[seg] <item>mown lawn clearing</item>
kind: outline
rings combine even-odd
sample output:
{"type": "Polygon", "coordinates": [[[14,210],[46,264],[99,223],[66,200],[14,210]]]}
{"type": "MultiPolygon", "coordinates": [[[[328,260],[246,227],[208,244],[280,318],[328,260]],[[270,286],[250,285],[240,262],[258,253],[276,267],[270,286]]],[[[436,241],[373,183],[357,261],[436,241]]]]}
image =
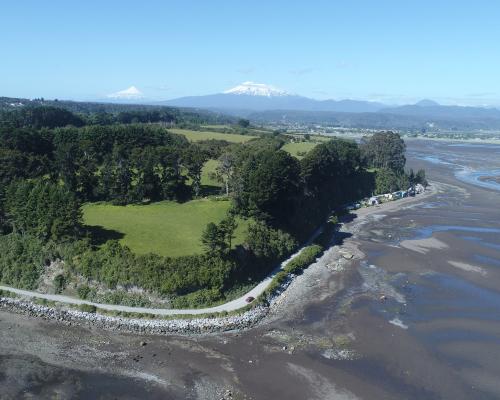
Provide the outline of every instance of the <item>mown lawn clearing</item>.
{"type": "Polygon", "coordinates": [[[308,152],[318,145],[320,143],[314,142],[298,142],[294,143],[288,143],[283,146],[282,149],[283,150],[287,152],[293,156],[300,159],[304,157],[307,153],[308,152]]]}
{"type": "Polygon", "coordinates": [[[219,140],[224,140],[229,142],[238,143],[243,143],[255,138],[257,137],[255,136],[234,134],[230,133],[225,133],[205,131],[197,131],[181,129],[177,129],[169,129],[169,132],[177,134],[183,135],[190,141],[194,142],[198,141],[214,139],[219,140]]]}
{"type": "MultiPolygon", "coordinates": [[[[138,254],[153,253],[174,257],[201,253],[203,249],[200,240],[202,232],[208,223],[213,222],[217,223],[225,217],[230,205],[230,201],[218,201],[207,199],[202,199],[181,203],[166,201],[145,205],[116,206],[104,203],[90,203],[82,206],[85,225],[102,227],[105,236],[119,238],[120,242],[138,254]]],[[[235,237],[233,244],[241,244],[245,236],[248,223],[243,220],[238,220],[238,226],[235,237]]]]}
{"type": "Polygon", "coordinates": [[[211,159],[204,164],[202,172],[201,180],[201,184],[205,186],[207,186],[222,187],[222,183],[214,179],[213,175],[216,171],[216,169],[219,163],[217,160],[211,159]]]}

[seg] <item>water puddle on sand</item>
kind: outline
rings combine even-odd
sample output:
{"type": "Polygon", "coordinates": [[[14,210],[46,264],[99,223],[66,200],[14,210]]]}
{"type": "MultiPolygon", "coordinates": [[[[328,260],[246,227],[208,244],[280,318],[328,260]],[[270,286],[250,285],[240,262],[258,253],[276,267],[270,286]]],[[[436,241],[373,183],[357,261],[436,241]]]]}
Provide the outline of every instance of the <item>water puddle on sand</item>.
{"type": "Polygon", "coordinates": [[[372,296],[369,306],[371,311],[383,317],[389,323],[402,329],[407,330],[412,325],[425,322],[458,319],[469,319],[500,322],[500,292],[484,288],[457,277],[439,273],[426,273],[421,275],[417,283],[410,283],[403,274],[396,274],[391,277],[385,273],[378,272],[379,268],[368,264],[362,274],[364,279],[363,287],[373,294],[381,297],[372,296]]]}
{"type": "Polygon", "coordinates": [[[477,254],[474,254],[473,257],[475,259],[482,263],[486,264],[490,266],[500,267],[500,259],[496,259],[491,257],[486,256],[477,254]]]}
{"type": "Polygon", "coordinates": [[[468,168],[465,168],[455,173],[455,176],[460,180],[466,183],[485,188],[500,191],[500,169],[494,170],[476,170],[468,168]]]}
{"type": "Polygon", "coordinates": [[[474,236],[460,236],[460,238],[469,241],[476,243],[480,246],[491,249],[500,250],[500,244],[491,243],[491,242],[483,240],[482,238],[474,236]]]}
{"type": "Polygon", "coordinates": [[[446,328],[433,330],[425,332],[425,338],[429,341],[436,343],[462,342],[469,341],[479,341],[491,343],[495,342],[499,342],[500,339],[496,336],[492,334],[484,333],[472,330],[465,330],[454,327],[452,328],[446,328]]]}
{"type": "Polygon", "coordinates": [[[422,153],[416,152],[412,154],[415,158],[425,161],[426,161],[432,164],[439,165],[453,166],[457,166],[459,164],[445,160],[441,157],[435,156],[430,156],[422,153]]]}
{"type": "Polygon", "coordinates": [[[494,240],[500,236],[500,229],[496,228],[466,226],[462,225],[430,225],[414,229],[411,236],[405,234],[401,235],[401,239],[406,238],[397,244],[410,250],[425,254],[432,250],[445,250],[449,249],[449,245],[433,236],[435,233],[448,232],[452,233],[461,232],[474,233],[478,235],[453,235],[459,239],[473,241],[485,247],[490,247],[500,249],[500,245],[488,242],[488,240],[494,240]]]}
{"type": "Polygon", "coordinates": [[[487,321],[500,321],[500,293],[492,290],[481,287],[458,277],[440,273],[422,274],[419,283],[410,285],[409,289],[412,295],[407,304],[405,311],[405,320],[416,322],[436,320],[444,318],[455,318],[459,319],[468,318],[487,321]]]}
{"type": "Polygon", "coordinates": [[[490,143],[483,144],[481,143],[453,143],[446,145],[449,147],[470,148],[474,149],[475,148],[482,149],[486,148],[487,149],[498,149],[500,148],[500,144],[490,143]]]}
{"type": "Polygon", "coordinates": [[[416,229],[414,239],[423,239],[431,237],[434,233],[439,232],[455,231],[464,232],[468,232],[492,234],[500,234],[500,229],[496,228],[476,227],[467,226],[459,225],[430,225],[416,229]]]}
{"type": "Polygon", "coordinates": [[[428,152],[416,151],[410,151],[411,156],[437,166],[449,167],[453,172],[454,176],[461,181],[475,186],[493,190],[500,191],[500,169],[495,161],[498,157],[499,145],[487,144],[458,143],[452,144],[440,145],[439,155],[435,154],[430,155],[428,152]],[[485,165],[485,160],[491,161],[489,165],[485,165]]]}

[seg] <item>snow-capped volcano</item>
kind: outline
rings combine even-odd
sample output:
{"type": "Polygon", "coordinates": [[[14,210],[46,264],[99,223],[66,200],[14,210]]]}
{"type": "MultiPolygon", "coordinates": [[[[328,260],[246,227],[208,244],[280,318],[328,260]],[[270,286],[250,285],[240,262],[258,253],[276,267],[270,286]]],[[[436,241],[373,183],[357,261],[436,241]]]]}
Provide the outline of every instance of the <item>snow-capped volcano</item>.
{"type": "Polygon", "coordinates": [[[233,88],[227,90],[222,93],[227,94],[245,95],[258,96],[271,97],[278,96],[287,96],[292,95],[285,91],[272,86],[261,83],[257,83],[249,81],[247,81],[233,88]]]}
{"type": "Polygon", "coordinates": [[[134,100],[143,99],[144,97],[143,93],[138,89],[134,86],[129,87],[129,88],[107,95],[107,98],[115,99],[120,100],[134,100]]]}
{"type": "Polygon", "coordinates": [[[198,96],[190,96],[173,99],[161,102],[161,104],[178,107],[189,107],[210,109],[241,116],[247,115],[251,112],[257,111],[276,110],[324,111],[349,112],[372,112],[377,111],[385,106],[381,104],[372,102],[351,100],[317,100],[294,94],[278,88],[266,84],[247,81],[235,87],[220,93],[198,96]]]}

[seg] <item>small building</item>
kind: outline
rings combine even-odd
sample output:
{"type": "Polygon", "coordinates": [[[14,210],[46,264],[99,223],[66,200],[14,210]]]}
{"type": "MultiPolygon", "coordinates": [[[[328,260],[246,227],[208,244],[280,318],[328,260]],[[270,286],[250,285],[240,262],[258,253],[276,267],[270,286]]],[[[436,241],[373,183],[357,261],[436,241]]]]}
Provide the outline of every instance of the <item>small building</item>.
{"type": "Polygon", "coordinates": [[[343,206],[346,210],[350,211],[358,209],[362,206],[361,205],[360,203],[351,203],[343,206]]]}
{"type": "Polygon", "coordinates": [[[368,205],[372,206],[380,204],[380,202],[378,198],[379,197],[373,196],[371,197],[370,197],[368,201],[368,205]]]}
{"type": "Polygon", "coordinates": [[[424,192],[425,191],[425,187],[421,184],[420,183],[415,186],[415,192],[418,194],[420,194],[424,192]]]}

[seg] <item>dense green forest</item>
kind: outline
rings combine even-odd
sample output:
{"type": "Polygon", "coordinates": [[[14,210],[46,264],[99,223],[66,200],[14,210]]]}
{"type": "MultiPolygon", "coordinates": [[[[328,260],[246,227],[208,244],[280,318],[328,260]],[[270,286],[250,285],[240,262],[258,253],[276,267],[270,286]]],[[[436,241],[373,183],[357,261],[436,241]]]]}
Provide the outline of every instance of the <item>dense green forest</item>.
{"type": "Polygon", "coordinates": [[[62,115],[66,114],[90,124],[134,123],[163,123],[180,125],[181,124],[233,124],[237,122],[236,118],[219,113],[202,110],[183,109],[163,106],[128,104],[68,101],[63,100],[29,99],[0,97],[0,122],[6,118],[19,120],[19,117],[26,119],[22,126],[37,124],[36,120],[30,120],[30,114],[35,116],[46,114],[60,114],[53,119],[44,119],[42,126],[66,126],[62,115]]]}
{"type": "MultiPolygon", "coordinates": [[[[214,121],[206,116],[146,110],[74,113],[63,108],[41,106],[1,112],[0,124],[0,283],[35,289],[45,269],[56,264],[63,266],[53,280],[58,292],[72,286],[81,298],[98,300],[103,287],[116,290],[112,298],[108,294],[105,300],[135,305],[149,305],[148,297],[128,293],[128,288],[137,287],[160,298],[168,298],[173,306],[195,306],[224,300],[231,291],[260,279],[275,263],[288,255],[334,210],[351,201],[388,189],[398,189],[425,180],[423,173],[405,173],[404,143],[398,135],[390,132],[376,134],[360,143],[336,139],[320,143],[299,160],[281,149],[290,139],[278,132],[268,133],[244,143],[232,143],[222,140],[204,140],[190,143],[183,135],[170,133],[162,122],[177,124],[214,121]],[[182,202],[210,194],[202,185],[202,169],[207,160],[218,160],[214,178],[221,182],[222,191],[217,195],[231,199],[232,205],[223,221],[208,224],[200,238],[205,253],[179,257],[166,257],[153,254],[138,255],[111,238],[82,224],[81,204],[91,202],[109,202],[116,205],[138,204],[144,205],[163,200],[182,202]],[[238,218],[250,221],[244,244],[232,246],[238,218]]],[[[244,120],[235,127],[244,133],[250,127],[244,120]]]]}

